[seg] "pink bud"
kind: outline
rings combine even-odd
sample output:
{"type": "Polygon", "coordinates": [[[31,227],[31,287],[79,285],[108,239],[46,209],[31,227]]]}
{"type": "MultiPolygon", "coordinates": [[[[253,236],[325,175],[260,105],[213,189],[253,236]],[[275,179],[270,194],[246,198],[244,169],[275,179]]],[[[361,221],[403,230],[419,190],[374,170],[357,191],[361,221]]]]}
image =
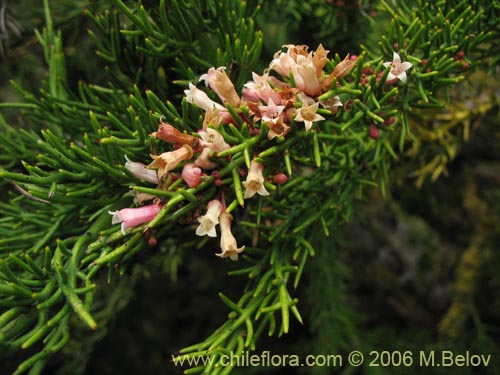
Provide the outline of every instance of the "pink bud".
{"type": "Polygon", "coordinates": [[[392,116],[390,117],[384,121],[384,124],[387,125],[391,125],[395,122],[395,118],[396,117],[392,116]]]}
{"type": "Polygon", "coordinates": [[[276,184],[281,185],[282,185],[288,182],[288,177],[283,173],[279,173],[275,175],[274,174],[273,180],[276,184]]]}
{"type": "Polygon", "coordinates": [[[109,214],[113,215],[112,220],[112,224],[121,223],[121,229],[123,234],[125,234],[125,230],[130,227],[133,227],[145,223],[149,222],[155,218],[160,211],[162,207],[156,204],[152,204],[150,205],[144,206],[136,208],[127,208],[117,211],[109,211],[109,214]]]}
{"type": "Polygon", "coordinates": [[[183,180],[187,183],[189,187],[195,187],[199,185],[201,181],[201,176],[202,172],[201,169],[194,164],[193,163],[189,163],[184,165],[181,176],[183,180]]]}
{"type": "Polygon", "coordinates": [[[379,132],[378,128],[373,124],[370,124],[369,131],[369,136],[373,139],[378,139],[380,135],[379,132]]]}

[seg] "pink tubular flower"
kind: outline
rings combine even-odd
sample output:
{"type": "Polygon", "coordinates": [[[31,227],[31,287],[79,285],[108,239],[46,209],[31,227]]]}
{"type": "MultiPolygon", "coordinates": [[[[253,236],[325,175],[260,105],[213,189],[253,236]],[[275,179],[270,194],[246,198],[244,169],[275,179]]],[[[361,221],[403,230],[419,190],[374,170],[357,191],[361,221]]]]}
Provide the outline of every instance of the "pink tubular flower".
{"type": "Polygon", "coordinates": [[[202,173],[201,169],[194,164],[193,163],[189,163],[184,165],[181,175],[182,179],[187,183],[189,187],[195,187],[199,185],[201,181],[201,177],[202,173]]]}
{"type": "Polygon", "coordinates": [[[236,107],[240,105],[241,100],[236,91],[233,84],[230,79],[225,72],[225,67],[220,67],[216,69],[212,67],[208,71],[208,72],[200,77],[200,81],[204,80],[206,84],[208,84],[213,91],[216,92],[224,103],[229,103],[232,107],[236,107]]]}
{"type": "Polygon", "coordinates": [[[292,45],[288,45],[289,49],[287,53],[281,51],[277,51],[274,56],[274,58],[269,65],[269,69],[275,71],[279,74],[284,77],[288,77],[291,70],[296,64],[295,59],[291,56],[290,51],[292,45]]]}
{"type": "Polygon", "coordinates": [[[223,258],[229,257],[231,260],[236,261],[238,260],[238,254],[244,251],[245,246],[238,248],[236,240],[231,231],[231,227],[232,215],[228,213],[224,212],[219,215],[221,234],[220,247],[222,252],[215,255],[222,257],[223,258]]]}
{"type": "Polygon", "coordinates": [[[200,143],[203,147],[207,147],[213,150],[218,153],[231,147],[226,143],[222,135],[216,130],[212,128],[208,128],[205,130],[198,131],[202,139],[200,143]]]}
{"type": "Polygon", "coordinates": [[[316,69],[312,57],[312,53],[307,56],[303,56],[301,55],[297,56],[297,63],[296,68],[292,70],[294,74],[294,78],[296,83],[297,88],[301,89],[305,93],[310,96],[317,96],[322,93],[322,89],[316,73],[316,69]]]}
{"type": "MultiPolygon", "coordinates": [[[[269,98],[268,103],[267,101],[267,106],[262,106],[262,105],[258,107],[262,118],[265,122],[271,121],[272,122],[276,122],[281,114],[285,108],[285,106],[281,105],[276,105],[272,98],[269,98]]],[[[281,100],[277,102],[278,103],[282,102],[281,101],[281,100]]]]}
{"type": "Polygon", "coordinates": [[[207,206],[207,211],[205,215],[201,216],[197,219],[200,224],[196,229],[196,235],[201,236],[206,235],[210,237],[217,237],[215,226],[219,223],[219,217],[221,213],[222,209],[222,203],[218,200],[214,199],[209,202],[207,206]]]}
{"type": "Polygon", "coordinates": [[[167,142],[183,144],[188,144],[193,147],[197,146],[199,141],[196,137],[183,133],[175,128],[175,127],[169,124],[162,122],[159,126],[158,131],[151,134],[156,138],[161,139],[167,142]]]}
{"type": "Polygon", "coordinates": [[[125,234],[125,230],[130,227],[133,227],[145,223],[149,222],[155,218],[160,211],[162,207],[156,204],[152,204],[150,205],[144,206],[136,208],[127,208],[117,211],[109,211],[109,214],[113,215],[112,220],[112,224],[121,223],[121,230],[123,234],[125,234]]]}
{"type": "Polygon", "coordinates": [[[295,121],[304,122],[306,131],[310,130],[312,126],[313,122],[324,120],[324,117],[316,113],[319,106],[319,102],[313,103],[315,104],[310,105],[303,101],[302,107],[297,110],[296,114],[295,121]]]}
{"type": "Polygon", "coordinates": [[[184,91],[186,95],[187,102],[192,103],[198,107],[206,111],[210,110],[211,112],[214,108],[220,110],[226,110],[223,106],[211,100],[205,92],[199,89],[191,83],[189,83],[189,89],[184,91]]]}
{"type": "Polygon", "coordinates": [[[283,76],[288,77],[291,71],[293,75],[296,87],[303,91],[308,95],[313,96],[317,96],[322,93],[322,88],[320,83],[320,79],[323,74],[323,69],[326,63],[328,53],[321,44],[315,52],[307,53],[307,46],[285,45],[289,49],[286,53],[278,51],[275,55],[269,67],[272,70],[274,70],[283,76]]]}
{"type": "Polygon", "coordinates": [[[269,194],[264,185],[264,181],[263,172],[264,166],[261,164],[252,160],[250,163],[250,168],[245,182],[243,182],[243,186],[246,188],[244,196],[244,199],[250,198],[257,194],[264,196],[270,195],[269,194]]]}
{"type": "Polygon", "coordinates": [[[176,150],[162,153],[158,156],[154,155],[149,155],[153,158],[153,162],[148,165],[146,168],[157,169],[158,179],[162,180],[161,179],[165,176],[172,170],[182,161],[190,159],[193,155],[193,149],[188,145],[184,145],[176,150]]]}
{"type": "Polygon", "coordinates": [[[154,171],[147,169],[145,164],[138,162],[134,162],[128,159],[129,158],[125,155],[126,162],[125,167],[133,176],[139,179],[150,182],[157,185],[159,184],[157,173],[154,171]]]}
{"type": "Polygon", "coordinates": [[[387,83],[390,84],[395,83],[398,79],[405,83],[407,79],[406,71],[412,67],[412,64],[409,62],[401,62],[400,56],[397,52],[393,52],[393,62],[383,62],[384,67],[392,66],[386,80],[387,83]]]}
{"type": "Polygon", "coordinates": [[[272,88],[269,82],[270,78],[267,73],[261,76],[253,72],[252,73],[253,81],[250,81],[244,84],[243,94],[243,98],[248,101],[254,102],[258,102],[261,100],[268,104],[270,98],[277,104],[281,103],[280,97],[278,93],[272,88]]]}

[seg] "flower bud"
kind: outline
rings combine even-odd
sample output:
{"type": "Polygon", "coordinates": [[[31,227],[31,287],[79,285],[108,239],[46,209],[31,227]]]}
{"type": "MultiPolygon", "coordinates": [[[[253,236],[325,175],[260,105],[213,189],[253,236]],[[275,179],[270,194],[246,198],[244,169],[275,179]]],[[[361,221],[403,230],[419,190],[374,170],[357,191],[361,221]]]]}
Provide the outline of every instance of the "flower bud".
{"type": "Polygon", "coordinates": [[[123,234],[125,234],[125,230],[130,227],[133,227],[145,223],[149,222],[155,218],[160,211],[162,207],[156,204],[152,204],[150,205],[144,206],[136,208],[127,208],[117,211],[108,211],[112,216],[112,224],[121,223],[121,230],[123,234]]]}
{"type": "Polygon", "coordinates": [[[187,183],[189,187],[195,187],[199,185],[201,181],[201,177],[202,173],[201,169],[194,164],[193,163],[189,163],[184,165],[181,176],[183,180],[187,183]]]}
{"type": "Polygon", "coordinates": [[[369,131],[369,136],[373,139],[375,140],[379,138],[380,135],[379,130],[374,124],[370,124],[369,131]]]}
{"type": "Polygon", "coordinates": [[[181,132],[171,125],[166,123],[161,123],[159,127],[157,132],[151,133],[156,138],[161,139],[167,142],[184,144],[188,144],[192,147],[196,147],[198,144],[198,138],[181,132]]]}
{"type": "Polygon", "coordinates": [[[287,183],[288,181],[288,177],[283,173],[279,173],[275,175],[274,174],[273,180],[276,184],[281,185],[283,185],[287,183]]]}

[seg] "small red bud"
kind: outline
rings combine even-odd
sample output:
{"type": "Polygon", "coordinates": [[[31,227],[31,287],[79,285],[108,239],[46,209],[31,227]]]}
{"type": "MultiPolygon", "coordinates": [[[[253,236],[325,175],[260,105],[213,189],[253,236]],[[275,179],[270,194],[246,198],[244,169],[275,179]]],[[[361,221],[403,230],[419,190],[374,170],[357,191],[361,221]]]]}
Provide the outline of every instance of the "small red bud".
{"type": "Polygon", "coordinates": [[[373,139],[378,139],[380,135],[379,132],[378,128],[373,124],[370,124],[369,131],[369,136],[373,139]]]}
{"type": "Polygon", "coordinates": [[[427,64],[427,60],[426,59],[422,59],[421,61],[421,65],[424,66],[427,64]]]}
{"type": "Polygon", "coordinates": [[[464,62],[462,65],[462,69],[465,70],[466,70],[470,68],[470,64],[468,62],[464,62]]]}
{"type": "Polygon", "coordinates": [[[288,182],[288,177],[283,173],[279,173],[275,175],[274,174],[273,180],[276,184],[281,185],[282,185],[288,182]]]}
{"type": "Polygon", "coordinates": [[[150,247],[154,247],[156,246],[158,242],[156,238],[154,237],[150,237],[148,240],[148,244],[150,247]]]}
{"type": "Polygon", "coordinates": [[[395,121],[395,117],[393,116],[390,117],[384,121],[384,124],[388,125],[392,125],[395,121]]]}
{"type": "Polygon", "coordinates": [[[399,45],[397,42],[393,44],[393,46],[394,50],[398,50],[399,46],[399,45]]]}
{"type": "Polygon", "coordinates": [[[218,187],[222,186],[222,180],[220,178],[216,178],[214,182],[214,184],[218,187]]]}

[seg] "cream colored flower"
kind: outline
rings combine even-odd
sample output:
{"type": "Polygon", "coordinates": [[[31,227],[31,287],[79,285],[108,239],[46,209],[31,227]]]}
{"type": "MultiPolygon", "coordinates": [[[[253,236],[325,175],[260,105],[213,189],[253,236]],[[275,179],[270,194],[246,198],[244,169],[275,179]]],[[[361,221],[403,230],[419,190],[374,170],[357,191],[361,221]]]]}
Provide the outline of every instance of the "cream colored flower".
{"type": "Polygon", "coordinates": [[[264,196],[270,195],[269,194],[264,185],[264,181],[263,172],[264,166],[261,164],[252,160],[250,164],[250,169],[247,176],[246,181],[243,182],[243,185],[246,189],[244,195],[244,199],[250,198],[257,194],[264,196]]]}
{"type": "Polygon", "coordinates": [[[317,48],[315,52],[313,54],[313,62],[316,70],[316,74],[319,78],[321,76],[323,69],[326,64],[327,60],[327,56],[329,51],[324,49],[324,48],[321,43],[317,48]]]}
{"type": "Polygon", "coordinates": [[[215,226],[219,223],[219,217],[221,213],[222,209],[222,204],[219,200],[215,199],[209,202],[207,206],[207,211],[205,215],[201,216],[197,219],[200,224],[196,229],[196,235],[201,236],[206,235],[210,237],[217,237],[215,226]]]}
{"type": "Polygon", "coordinates": [[[297,110],[295,120],[299,122],[304,122],[306,131],[308,131],[311,129],[313,122],[320,121],[326,119],[320,115],[316,113],[319,107],[319,102],[315,102],[314,104],[309,104],[303,101],[302,107],[297,110]]]}
{"type": "Polygon", "coordinates": [[[231,214],[224,212],[219,215],[221,233],[220,246],[222,252],[215,255],[224,258],[229,257],[232,261],[237,261],[239,253],[244,252],[245,246],[238,248],[236,240],[231,231],[231,222],[233,218],[231,214]]]}
{"type": "Polygon", "coordinates": [[[290,127],[283,121],[283,117],[279,117],[276,121],[271,121],[265,122],[265,125],[267,125],[269,129],[267,136],[269,140],[273,139],[276,137],[281,137],[286,135],[290,131],[290,127]]]}
{"type": "Polygon", "coordinates": [[[193,149],[188,145],[184,145],[178,149],[173,151],[165,152],[157,156],[155,155],[149,155],[153,158],[153,162],[146,167],[152,169],[157,169],[158,179],[162,179],[182,161],[190,159],[193,155],[193,149]]]}
{"type": "Polygon", "coordinates": [[[213,150],[218,153],[227,149],[230,148],[230,145],[226,143],[222,135],[216,130],[212,128],[208,128],[205,130],[200,130],[199,133],[202,139],[200,143],[203,147],[207,147],[213,150]]]}
{"type": "Polygon", "coordinates": [[[356,64],[356,60],[351,60],[349,53],[344,59],[344,60],[338,63],[328,77],[325,78],[321,83],[324,88],[327,89],[331,86],[334,78],[340,79],[344,77],[349,74],[356,64]]]}

